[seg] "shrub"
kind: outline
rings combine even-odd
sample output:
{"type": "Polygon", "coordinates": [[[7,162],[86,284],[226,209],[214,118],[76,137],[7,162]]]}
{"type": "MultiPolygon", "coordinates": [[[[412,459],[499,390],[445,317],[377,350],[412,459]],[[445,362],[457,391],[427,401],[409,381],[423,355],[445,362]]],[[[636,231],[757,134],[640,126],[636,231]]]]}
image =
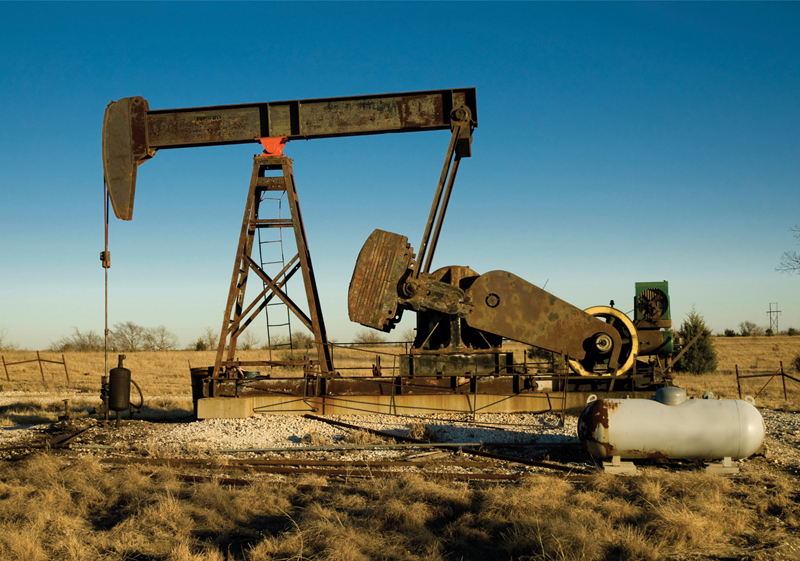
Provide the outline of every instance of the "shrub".
{"type": "Polygon", "coordinates": [[[384,342],[385,340],[384,336],[378,331],[366,329],[357,331],[354,337],[354,343],[360,345],[373,345],[384,342]]]}
{"type": "Polygon", "coordinates": [[[296,330],[291,333],[292,343],[292,349],[309,349],[313,347],[314,339],[313,335],[307,331],[296,330]]]}
{"type": "Polygon", "coordinates": [[[187,348],[187,350],[204,351],[209,351],[207,343],[201,335],[195,342],[190,344],[187,348]]]}
{"type": "Polygon", "coordinates": [[[786,331],[786,335],[791,336],[796,336],[800,334],[800,331],[792,327],[791,327],[786,331]]]}
{"type": "Polygon", "coordinates": [[[703,317],[693,308],[687,316],[678,332],[681,337],[685,340],[687,345],[699,335],[698,339],[686,351],[675,365],[675,372],[685,372],[693,374],[699,374],[716,371],[717,365],[717,355],[714,348],[710,330],[705,323],[703,317]]]}
{"type": "Polygon", "coordinates": [[[73,334],[70,336],[65,336],[50,344],[49,350],[56,352],[94,352],[104,350],[104,339],[95,332],[90,330],[84,333],[80,332],[77,327],[73,327],[73,334]]]}
{"type": "Polygon", "coordinates": [[[792,359],[791,366],[794,370],[795,371],[800,373],[800,354],[798,354],[792,359]]]}
{"type": "Polygon", "coordinates": [[[731,329],[725,329],[724,332],[724,336],[727,337],[734,337],[737,335],[735,331],[731,329]]]}
{"type": "Polygon", "coordinates": [[[145,329],[144,334],[143,350],[150,351],[163,351],[176,349],[178,345],[178,336],[168,330],[162,325],[157,327],[145,329]]]}
{"type": "Polygon", "coordinates": [[[764,335],[765,330],[761,327],[757,326],[754,322],[748,321],[742,321],[739,325],[740,332],[742,336],[759,336],[764,335]]]}

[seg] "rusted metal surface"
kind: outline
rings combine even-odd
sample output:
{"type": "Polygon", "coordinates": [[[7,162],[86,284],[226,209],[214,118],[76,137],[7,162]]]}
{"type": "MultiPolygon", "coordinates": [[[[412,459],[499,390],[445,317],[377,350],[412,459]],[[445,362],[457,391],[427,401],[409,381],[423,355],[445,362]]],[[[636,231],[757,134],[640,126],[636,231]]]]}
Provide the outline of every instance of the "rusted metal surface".
{"type": "MultiPolygon", "coordinates": [[[[265,468],[284,466],[335,467],[423,467],[432,465],[430,461],[394,460],[321,460],[302,458],[287,459],[226,459],[224,469],[261,471],[265,468]]],[[[121,465],[130,464],[173,467],[190,467],[213,468],[218,466],[214,461],[202,459],[184,458],[104,458],[99,461],[103,463],[121,465]]],[[[468,468],[488,468],[493,466],[492,462],[464,460],[436,460],[435,466],[452,466],[468,468]]],[[[296,447],[291,451],[300,452],[306,452],[306,447],[296,447]]]]}
{"type": "Polygon", "coordinates": [[[600,364],[604,373],[619,375],[633,368],[639,344],[631,321],[616,310],[604,307],[595,314],[581,310],[509,272],[494,271],[480,275],[464,267],[445,267],[433,273],[419,273],[420,258],[415,260],[406,237],[376,229],[362,248],[350,285],[348,305],[351,320],[387,332],[398,322],[404,309],[418,313],[417,332],[411,354],[429,351],[445,356],[456,353],[468,354],[488,350],[497,354],[503,337],[567,356],[579,366],[588,365],[577,370],[579,374],[592,375],[595,364],[600,364]]]}
{"type": "MultiPolygon", "coordinates": [[[[225,311],[221,328],[213,377],[218,378],[223,371],[223,366],[234,360],[239,336],[243,331],[266,307],[274,297],[279,298],[288,308],[313,333],[320,360],[322,374],[333,373],[333,361],[329,346],[313,268],[295,184],[291,159],[285,156],[275,157],[256,156],[254,161],[225,311]],[[275,279],[270,278],[252,257],[255,234],[258,228],[292,227],[298,252],[283,268],[275,279]],[[290,211],[291,219],[276,221],[259,217],[261,194],[265,191],[285,191],[290,211]],[[309,313],[308,315],[288,296],[283,287],[298,268],[302,275],[309,313]],[[245,297],[251,270],[265,286],[247,306],[245,297]],[[283,177],[265,177],[269,171],[280,171],[283,177]]],[[[251,388],[243,388],[248,393],[251,388]]]]}
{"type": "Polygon", "coordinates": [[[110,103],[105,111],[103,124],[102,153],[105,180],[115,213],[118,218],[130,220],[132,216],[138,165],[151,157],[156,152],[148,150],[146,133],[145,116],[149,107],[147,101],[138,96],[110,103]]]}
{"type": "Polygon", "coordinates": [[[494,271],[481,275],[467,292],[474,304],[472,312],[466,320],[472,327],[500,335],[504,337],[580,359],[584,358],[591,340],[597,333],[605,333],[611,338],[617,351],[616,356],[611,356],[611,365],[616,362],[621,344],[619,334],[605,323],[594,318],[581,310],[511,273],[503,271],[494,271]]]}
{"type": "Polygon", "coordinates": [[[463,104],[453,110],[451,114],[451,139],[447,152],[422,240],[419,246],[419,266],[414,272],[414,279],[418,279],[421,272],[429,273],[444,218],[461,158],[471,156],[472,129],[474,124],[470,109],[463,104]],[[436,223],[432,240],[430,237],[435,218],[436,223]],[[430,239],[430,253],[426,255],[430,239]],[[442,200],[444,188],[444,202],[442,200]]]}
{"type": "Polygon", "coordinates": [[[450,129],[449,112],[454,107],[465,103],[477,116],[474,87],[457,90],[444,90],[271,102],[249,104],[147,111],[147,133],[150,146],[158,149],[251,142],[260,137],[286,137],[291,140],[377,134],[423,130],[450,129]]]}
{"type": "MultiPolygon", "coordinates": [[[[583,310],[586,314],[604,322],[613,330],[619,334],[620,340],[618,348],[619,352],[619,362],[616,369],[610,369],[608,349],[600,349],[597,344],[589,345],[585,358],[579,359],[570,358],[569,365],[574,372],[582,376],[591,376],[597,374],[609,374],[615,377],[628,372],[633,368],[637,355],[637,349],[641,350],[638,338],[638,332],[633,323],[623,312],[608,306],[596,306],[583,310]]],[[[611,383],[612,387],[616,380],[612,379],[611,383]]]]}
{"type": "Polygon", "coordinates": [[[402,278],[406,274],[414,255],[406,237],[376,229],[371,234],[359,254],[349,286],[348,299],[348,311],[351,321],[379,330],[388,332],[398,322],[398,288],[402,278]]]}
{"type": "Polygon", "coordinates": [[[285,137],[290,140],[451,129],[451,111],[462,104],[469,109],[474,126],[478,126],[475,88],[456,89],[258,103],[151,111],[147,101],[141,97],[124,98],[109,104],[104,115],[103,132],[103,157],[105,176],[115,214],[119,219],[130,220],[132,216],[138,165],[150,158],[160,149],[251,143],[265,137],[285,137]]]}

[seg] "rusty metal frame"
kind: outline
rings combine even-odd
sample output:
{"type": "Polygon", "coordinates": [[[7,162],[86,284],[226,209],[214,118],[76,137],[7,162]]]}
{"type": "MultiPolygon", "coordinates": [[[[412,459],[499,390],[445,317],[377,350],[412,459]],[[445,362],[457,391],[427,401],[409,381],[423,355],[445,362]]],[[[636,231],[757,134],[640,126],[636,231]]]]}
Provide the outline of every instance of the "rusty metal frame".
{"type": "Polygon", "coordinates": [[[780,376],[782,381],[784,398],[786,401],[788,397],[786,386],[786,377],[800,385],[800,380],[792,376],[785,373],[782,361],[780,361],[780,368],[771,374],[740,375],[738,365],[735,365],[735,370],[739,399],[742,399],[742,392],[740,382],[741,379],[754,378],[769,377],[769,379],[753,397],[756,399],[776,376],[780,376]]]}
{"type": "Polygon", "coordinates": [[[235,358],[238,337],[275,296],[283,301],[287,306],[314,335],[314,341],[317,346],[321,372],[326,375],[334,371],[332,356],[330,352],[311,259],[295,185],[291,158],[284,156],[255,156],[229,291],[212,377],[212,382],[240,363],[235,358]],[[291,227],[295,235],[297,254],[289,260],[273,280],[251,257],[255,233],[258,228],[291,227]],[[264,219],[259,217],[259,208],[263,191],[285,191],[290,209],[291,219],[264,219]],[[282,289],[298,269],[302,272],[309,312],[308,316],[282,289]],[[251,269],[265,286],[249,304],[245,306],[245,296],[251,269]],[[281,170],[282,177],[266,177],[265,172],[281,170]]]}

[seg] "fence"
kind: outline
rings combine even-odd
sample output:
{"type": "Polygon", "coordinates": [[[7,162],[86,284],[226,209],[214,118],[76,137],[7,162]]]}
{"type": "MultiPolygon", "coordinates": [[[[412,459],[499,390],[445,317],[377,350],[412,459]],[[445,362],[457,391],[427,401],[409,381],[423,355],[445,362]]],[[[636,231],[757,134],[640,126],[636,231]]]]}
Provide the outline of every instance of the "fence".
{"type": "MultiPolygon", "coordinates": [[[[39,351],[36,351],[37,358],[35,359],[13,362],[6,362],[5,357],[0,355],[3,365],[7,381],[11,381],[10,376],[8,371],[8,367],[11,366],[35,362],[38,363],[42,378],[42,382],[46,384],[43,363],[48,363],[62,365],[64,366],[65,374],[68,386],[70,383],[69,376],[65,358],[62,353],[62,362],[44,359],[41,358],[39,351]]],[[[51,371],[51,376],[55,382],[54,374],[51,371]]]]}
{"type": "Polygon", "coordinates": [[[784,400],[788,399],[786,384],[786,377],[800,385],[800,380],[785,373],[782,361],[781,360],[779,369],[773,373],[769,373],[746,375],[740,374],[738,365],[735,365],[735,369],[739,398],[742,399],[742,392],[740,380],[750,378],[770,377],[767,381],[756,394],[753,398],[757,398],[767,386],[776,376],[780,376],[783,386],[784,400]]]}

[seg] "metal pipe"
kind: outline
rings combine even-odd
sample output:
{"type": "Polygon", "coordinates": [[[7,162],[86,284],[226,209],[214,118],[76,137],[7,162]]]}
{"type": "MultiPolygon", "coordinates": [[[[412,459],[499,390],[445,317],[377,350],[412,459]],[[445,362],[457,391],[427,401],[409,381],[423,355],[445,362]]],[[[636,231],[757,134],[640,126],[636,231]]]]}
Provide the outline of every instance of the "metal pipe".
{"type": "Polygon", "coordinates": [[[423,269],[425,273],[429,273],[432,260],[436,250],[443,222],[448,206],[458,168],[460,163],[461,157],[457,155],[453,164],[452,170],[450,174],[439,214],[437,220],[430,246],[430,252],[427,256],[423,269]]]}

